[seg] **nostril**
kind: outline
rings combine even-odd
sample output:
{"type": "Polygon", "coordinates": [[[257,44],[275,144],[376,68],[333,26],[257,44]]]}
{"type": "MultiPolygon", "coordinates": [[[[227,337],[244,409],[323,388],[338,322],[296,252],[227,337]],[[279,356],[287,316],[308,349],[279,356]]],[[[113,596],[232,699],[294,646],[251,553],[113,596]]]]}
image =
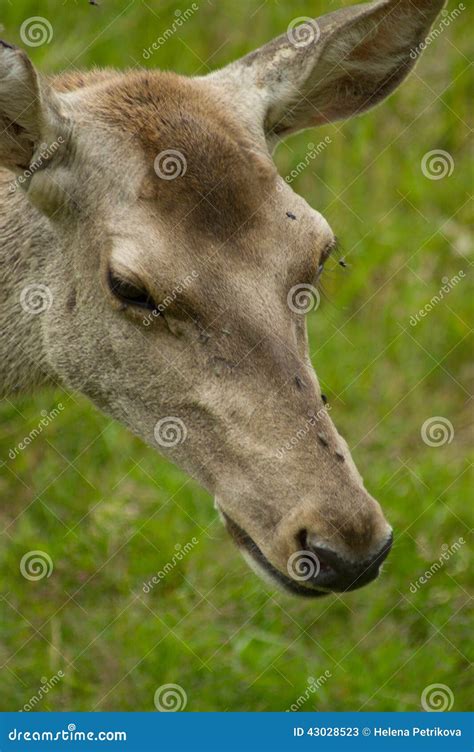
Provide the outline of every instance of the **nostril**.
{"type": "Polygon", "coordinates": [[[297,537],[298,544],[302,550],[309,551],[316,556],[318,563],[318,573],[314,576],[325,575],[332,575],[337,574],[339,562],[337,561],[339,557],[331,551],[322,547],[315,546],[309,542],[307,530],[302,530],[297,537]]]}

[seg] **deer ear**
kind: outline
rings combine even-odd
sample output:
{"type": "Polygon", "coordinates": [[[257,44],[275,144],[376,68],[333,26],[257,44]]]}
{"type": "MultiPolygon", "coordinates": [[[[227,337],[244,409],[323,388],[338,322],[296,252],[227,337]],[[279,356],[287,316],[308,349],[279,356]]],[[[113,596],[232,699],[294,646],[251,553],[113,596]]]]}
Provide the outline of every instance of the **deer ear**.
{"type": "Polygon", "coordinates": [[[420,51],[420,47],[431,25],[444,4],[444,0],[380,0],[366,4],[360,4],[333,12],[314,20],[301,18],[291,23],[284,35],[211,76],[229,83],[242,91],[242,99],[247,102],[248,112],[259,113],[267,139],[274,140],[296,131],[358,114],[375,105],[390,94],[402,81],[413,67],[420,51]]]}
{"type": "Polygon", "coordinates": [[[59,120],[59,109],[54,95],[46,84],[41,82],[29,58],[23,51],[0,40],[0,166],[19,173],[29,167],[36,150],[42,143],[54,140],[59,120]]]}

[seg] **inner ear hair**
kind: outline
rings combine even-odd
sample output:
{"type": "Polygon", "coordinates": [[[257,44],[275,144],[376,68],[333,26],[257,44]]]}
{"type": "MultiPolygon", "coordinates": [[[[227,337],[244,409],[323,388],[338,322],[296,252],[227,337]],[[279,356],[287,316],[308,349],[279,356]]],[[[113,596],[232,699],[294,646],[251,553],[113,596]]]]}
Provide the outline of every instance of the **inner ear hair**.
{"type": "Polygon", "coordinates": [[[1,40],[0,45],[0,166],[18,173],[28,169],[38,148],[43,144],[48,145],[56,140],[61,131],[61,120],[59,102],[47,83],[41,80],[27,55],[20,49],[1,40]]]}

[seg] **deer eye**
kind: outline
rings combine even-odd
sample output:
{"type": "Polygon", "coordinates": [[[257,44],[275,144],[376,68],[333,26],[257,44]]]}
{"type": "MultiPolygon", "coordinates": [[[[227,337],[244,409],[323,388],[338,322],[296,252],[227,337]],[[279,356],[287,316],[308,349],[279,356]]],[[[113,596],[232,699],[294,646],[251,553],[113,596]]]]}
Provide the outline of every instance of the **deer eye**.
{"type": "Polygon", "coordinates": [[[324,270],[324,265],[327,260],[333,251],[337,251],[338,245],[337,239],[333,237],[333,239],[323,250],[320,257],[318,266],[316,274],[316,281],[318,281],[321,275],[324,270]]]}
{"type": "Polygon", "coordinates": [[[146,288],[137,285],[116,275],[112,270],[109,270],[108,277],[108,282],[110,289],[114,296],[124,304],[153,310],[158,308],[146,288]]]}

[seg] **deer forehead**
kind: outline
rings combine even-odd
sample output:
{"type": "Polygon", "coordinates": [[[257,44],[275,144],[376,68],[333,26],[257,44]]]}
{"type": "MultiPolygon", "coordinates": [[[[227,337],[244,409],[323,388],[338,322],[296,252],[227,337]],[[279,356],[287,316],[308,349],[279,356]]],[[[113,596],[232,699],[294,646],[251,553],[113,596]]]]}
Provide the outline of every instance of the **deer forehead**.
{"type": "Polygon", "coordinates": [[[273,188],[277,174],[269,153],[252,142],[239,122],[219,108],[219,102],[207,85],[172,74],[156,72],[140,72],[115,76],[93,88],[65,96],[71,105],[76,107],[90,125],[92,134],[78,133],[79,138],[92,140],[99,131],[114,141],[115,159],[123,161],[123,181],[128,180],[128,165],[134,162],[142,167],[139,197],[145,201],[154,202],[162,215],[169,215],[174,222],[183,224],[198,231],[208,232],[221,239],[249,224],[263,198],[273,188]]]}

